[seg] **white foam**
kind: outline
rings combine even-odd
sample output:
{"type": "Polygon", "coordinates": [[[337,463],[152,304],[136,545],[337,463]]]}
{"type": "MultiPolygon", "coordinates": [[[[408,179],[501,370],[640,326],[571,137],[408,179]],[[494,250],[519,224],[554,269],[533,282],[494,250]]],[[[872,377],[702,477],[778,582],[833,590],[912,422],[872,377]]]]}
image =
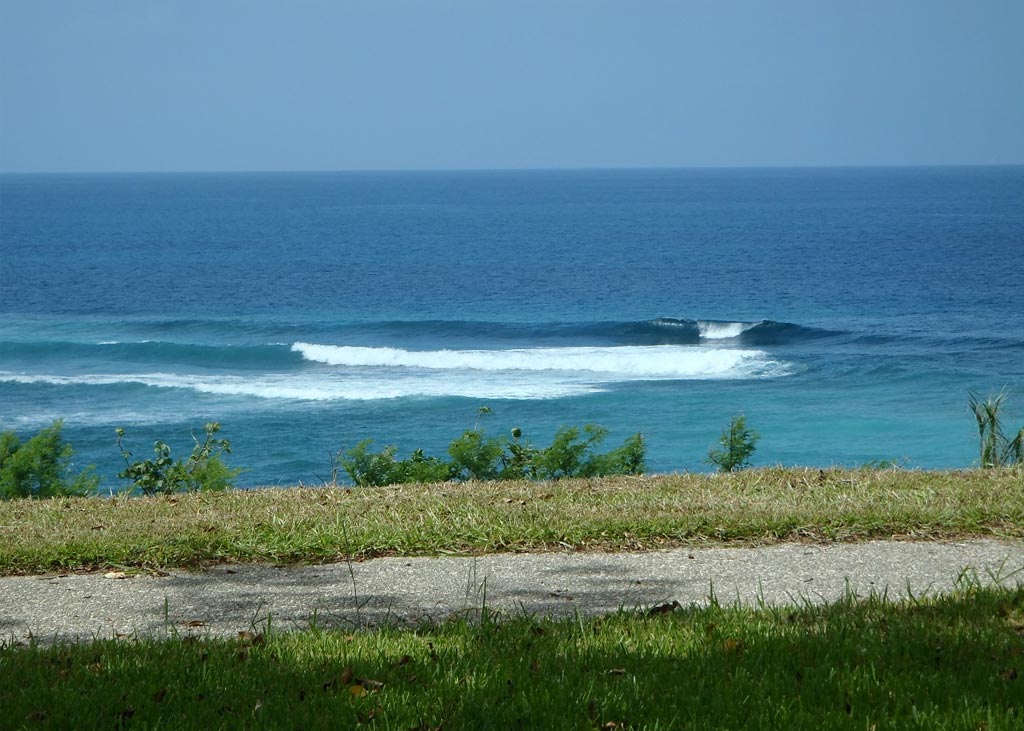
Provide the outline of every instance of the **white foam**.
{"type": "Polygon", "coordinates": [[[716,377],[751,377],[769,361],[766,353],[754,350],[719,349],[669,345],[649,346],[541,348],[502,350],[470,350],[412,351],[399,349],[320,345],[299,342],[292,345],[292,350],[301,353],[306,360],[344,367],[409,368],[437,370],[490,371],[551,371],[601,374],[605,381],[610,374],[622,380],[711,378],[716,377]]]}
{"type": "Polygon", "coordinates": [[[790,374],[790,365],[773,360],[763,351],[674,345],[516,349],[512,350],[416,351],[388,348],[350,347],[296,343],[291,347],[307,360],[318,364],[296,372],[230,374],[218,373],[179,374],[171,373],[85,374],[68,375],[0,373],[0,381],[63,386],[105,386],[135,384],[159,388],[176,388],[220,396],[245,396],[272,399],[324,401],[459,396],[483,399],[550,399],[604,392],[617,383],[633,381],[770,378],[790,374]]]}
{"type": "Polygon", "coordinates": [[[0,373],[0,382],[65,386],[107,386],[134,384],[159,388],[180,388],[213,395],[255,397],[269,399],[320,401],[352,400],[359,401],[411,397],[465,396],[475,398],[508,399],[550,399],[594,393],[605,389],[597,385],[560,379],[546,379],[532,378],[511,380],[491,374],[476,378],[429,377],[417,376],[398,378],[384,378],[371,374],[348,376],[341,374],[270,374],[251,376],[220,375],[136,374],[95,374],[74,376],[0,373]]]}
{"type": "Polygon", "coordinates": [[[729,322],[707,321],[697,321],[699,334],[701,338],[710,340],[729,339],[736,338],[744,332],[754,327],[760,323],[748,322],[729,322]]]}

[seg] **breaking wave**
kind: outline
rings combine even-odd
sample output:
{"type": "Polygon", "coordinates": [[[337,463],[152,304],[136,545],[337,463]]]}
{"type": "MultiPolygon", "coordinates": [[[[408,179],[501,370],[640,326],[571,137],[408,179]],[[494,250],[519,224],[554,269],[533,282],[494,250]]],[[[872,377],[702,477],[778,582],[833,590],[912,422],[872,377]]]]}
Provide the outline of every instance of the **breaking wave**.
{"type": "Polygon", "coordinates": [[[672,346],[579,347],[496,350],[459,350],[414,351],[399,349],[295,343],[291,348],[310,366],[296,371],[273,373],[96,373],[68,375],[0,372],[0,382],[28,385],[112,388],[130,386],[186,389],[208,394],[294,400],[367,400],[393,398],[458,396],[499,399],[550,399],[607,391],[619,383],[634,381],[772,378],[792,373],[791,365],[773,359],[761,351],[672,346]]]}
{"type": "Polygon", "coordinates": [[[777,370],[779,364],[760,351],[670,346],[579,347],[496,350],[451,350],[413,351],[401,349],[321,345],[296,342],[291,348],[308,360],[335,366],[386,368],[408,368],[457,371],[551,371],[592,373],[618,377],[623,380],[653,379],[738,378],[763,376],[777,370]]]}

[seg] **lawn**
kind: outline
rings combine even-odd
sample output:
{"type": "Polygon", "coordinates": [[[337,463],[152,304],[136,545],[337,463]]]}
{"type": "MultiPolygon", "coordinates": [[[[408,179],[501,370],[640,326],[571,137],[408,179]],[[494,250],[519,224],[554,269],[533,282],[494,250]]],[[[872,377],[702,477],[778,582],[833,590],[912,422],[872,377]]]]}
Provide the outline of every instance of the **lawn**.
{"type": "Polygon", "coordinates": [[[258,626],[230,640],[198,639],[174,635],[159,639],[113,639],[71,645],[0,647],[0,726],[30,729],[211,729],[215,728],[320,729],[683,729],[1020,729],[1024,719],[1024,589],[983,588],[967,580],[956,594],[899,604],[849,597],[832,605],[758,609],[713,604],[709,607],[555,620],[524,616],[495,621],[482,606],[479,616],[416,629],[387,628],[353,633],[321,630],[265,635],[258,626]]]}

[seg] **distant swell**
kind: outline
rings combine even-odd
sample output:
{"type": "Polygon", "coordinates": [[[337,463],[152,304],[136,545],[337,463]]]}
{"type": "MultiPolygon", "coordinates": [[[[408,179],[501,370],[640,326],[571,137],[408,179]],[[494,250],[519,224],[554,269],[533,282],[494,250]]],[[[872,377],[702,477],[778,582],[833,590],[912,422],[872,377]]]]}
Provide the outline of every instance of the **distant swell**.
{"type": "Polygon", "coordinates": [[[533,344],[569,345],[600,344],[633,345],[694,345],[719,341],[754,346],[793,344],[841,334],[831,331],[771,320],[749,321],[729,321],[665,318],[651,320],[622,321],[531,323],[504,323],[449,321],[401,322],[374,324],[375,332],[385,332],[397,339],[421,336],[432,340],[447,339],[460,343],[483,338],[509,342],[525,342],[533,344]]]}
{"type": "Polygon", "coordinates": [[[14,321],[0,322],[0,359],[11,357],[73,357],[180,362],[225,365],[283,362],[289,355],[287,347],[282,350],[273,343],[317,342],[357,346],[388,346],[426,349],[437,346],[467,349],[486,342],[486,347],[510,346],[645,345],[693,345],[720,341],[755,346],[798,343],[841,333],[770,320],[747,321],[663,318],[629,321],[498,322],[453,320],[383,321],[191,320],[92,320],[70,324],[60,322],[14,321]]]}
{"type": "Polygon", "coordinates": [[[96,363],[149,363],[161,365],[189,365],[207,368],[251,370],[284,369],[298,365],[301,360],[284,345],[214,345],[149,341],[133,342],[105,341],[93,343],[58,341],[31,341],[27,342],[0,342],[0,359],[4,362],[38,362],[75,360],[96,363]]]}

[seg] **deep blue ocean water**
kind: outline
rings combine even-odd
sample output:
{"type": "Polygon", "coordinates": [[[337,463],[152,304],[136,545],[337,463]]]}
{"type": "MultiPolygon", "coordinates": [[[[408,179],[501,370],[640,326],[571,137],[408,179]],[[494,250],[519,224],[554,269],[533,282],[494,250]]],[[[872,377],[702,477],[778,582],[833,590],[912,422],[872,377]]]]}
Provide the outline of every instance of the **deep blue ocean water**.
{"type": "Polygon", "coordinates": [[[95,463],[110,487],[122,463],[113,443],[114,427],[124,427],[137,457],[147,456],[158,437],[184,453],[191,429],[216,419],[235,448],[230,463],[247,468],[244,484],[316,484],[329,473],[330,454],[366,438],[441,454],[450,439],[476,424],[478,406],[492,408],[481,423],[493,436],[519,425],[534,443],[547,444],[558,426],[596,422],[611,429],[608,447],[639,430],[648,439],[650,471],[709,470],[704,458],[731,415],[742,411],[762,436],[754,463],[825,466],[897,459],[912,467],[963,468],[976,462],[976,434],[966,407],[968,391],[1011,390],[1008,418],[1018,428],[1024,418],[1024,167],[982,168],[251,174],[0,175],[0,427],[27,435],[61,417],[80,464],[95,463]]]}

